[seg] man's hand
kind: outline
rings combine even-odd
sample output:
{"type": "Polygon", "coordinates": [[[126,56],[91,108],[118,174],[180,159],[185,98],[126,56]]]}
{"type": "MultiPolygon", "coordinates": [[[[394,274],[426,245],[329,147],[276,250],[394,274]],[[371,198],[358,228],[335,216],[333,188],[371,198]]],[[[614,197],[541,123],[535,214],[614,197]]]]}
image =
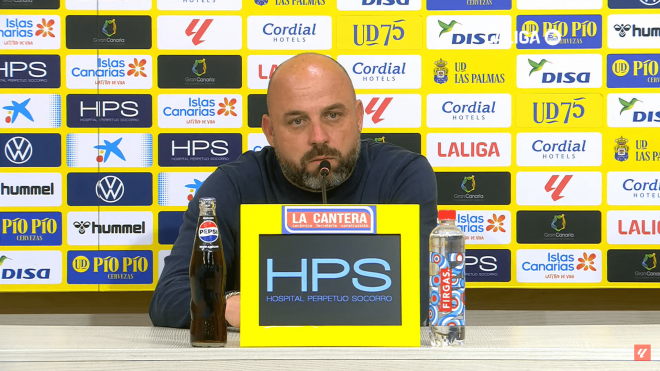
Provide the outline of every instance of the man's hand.
{"type": "Polygon", "coordinates": [[[226,319],[232,327],[240,328],[240,295],[236,295],[227,299],[225,315],[226,319]]]}

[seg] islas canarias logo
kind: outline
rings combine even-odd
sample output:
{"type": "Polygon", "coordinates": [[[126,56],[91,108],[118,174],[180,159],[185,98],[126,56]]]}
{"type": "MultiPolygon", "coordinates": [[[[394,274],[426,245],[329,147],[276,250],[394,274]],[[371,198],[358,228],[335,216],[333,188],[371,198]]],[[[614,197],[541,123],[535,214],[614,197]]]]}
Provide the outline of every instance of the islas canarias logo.
{"type": "Polygon", "coordinates": [[[4,15],[0,17],[0,36],[2,39],[2,44],[9,49],[60,49],[60,18],[56,16],[49,16],[45,17],[41,16],[4,15]]]}
{"type": "Polygon", "coordinates": [[[511,25],[511,17],[507,15],[479,15],[475,16],[455,16],[451,17],[443,16],[431,16],[427,18],[427,48],[432,50],[463,49],[509,49],[511,46],[510,36],[512,32],[511,25]]]}
{"type": "Polygon", "coordinates": [[[96,89],[99,85],[106,89],[149,89],[152,85],[152,75],[151,56],[145,55],[132,56],[120,55],[106,55],[102,56],[90,55],[67,55],[67,87],[70,89],[96,89]]]}

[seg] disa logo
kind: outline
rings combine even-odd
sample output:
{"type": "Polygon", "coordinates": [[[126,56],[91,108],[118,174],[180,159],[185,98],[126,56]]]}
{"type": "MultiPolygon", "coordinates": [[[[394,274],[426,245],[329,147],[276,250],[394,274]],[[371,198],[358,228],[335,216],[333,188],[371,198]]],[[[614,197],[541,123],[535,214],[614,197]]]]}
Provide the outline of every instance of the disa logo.
{"type": "Polygon", "coordinates": [[[361,0],[356,1],[352,0],[337,0],[337,6],[338,10],[345,11],[413,11],[421,9],[421,0],[361,0]]]}
{"type": "Polygon", "coordinates": [[[660,127],[660,111],[653,107],[659,107],[660,103],[660,94],[608,94],[608,127],[660,127]]]}
{"type": "Polygon", "coordinates": [[[451,17],[443,16],[429,16],[427,19],[427,48],[443,50],[450,49],[510,49],[511,45],[510,39],[511,31],[511,16],[499,15],[490,16],[455,16],[451,17]]]}
{"type": "Polygon", "coordinates": [[[60,284],[62,280],[62,272],[61,268],[62,258],[62,253],[58,251],[3,251],[0,255],[0,285],[23,285],[60,284]]]}
{"type": "Polygon", "coordinates": [[[518,88],[555,88],[559,87],[568,88],[599,88],[602,84],[602,57],[597,54],[569,55],[517,55],[517,84],[518,88]]]}

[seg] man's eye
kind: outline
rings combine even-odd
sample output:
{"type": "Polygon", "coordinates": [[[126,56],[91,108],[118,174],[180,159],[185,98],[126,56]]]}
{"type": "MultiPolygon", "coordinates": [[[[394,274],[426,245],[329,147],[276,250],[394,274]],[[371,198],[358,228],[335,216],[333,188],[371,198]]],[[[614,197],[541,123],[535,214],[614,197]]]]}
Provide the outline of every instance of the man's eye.
{"type": "Polygon", "coordinates": [[[290,124],[295,125],[297,126],[302,124],[303,122],[303,120],[299,118],[297,118],[290,121],[290,124]]]}
{"type": "Polygon", "coordinates": [[[330,119],[334,119],[338,118],[341,114],[336,112],[332,112],[328,114],[328,116],[330,119]]]}

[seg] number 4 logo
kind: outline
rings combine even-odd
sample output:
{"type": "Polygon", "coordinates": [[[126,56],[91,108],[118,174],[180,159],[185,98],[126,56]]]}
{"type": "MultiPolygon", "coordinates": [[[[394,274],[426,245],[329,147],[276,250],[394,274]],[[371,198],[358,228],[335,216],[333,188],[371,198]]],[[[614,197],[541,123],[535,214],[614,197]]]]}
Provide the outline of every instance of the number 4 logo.
{"type": "Polygon", "coordinates": [[[650,361],[651,359],[651,345],[649,344],[635,344],[634,347],[634,361],[650,361]]]}

